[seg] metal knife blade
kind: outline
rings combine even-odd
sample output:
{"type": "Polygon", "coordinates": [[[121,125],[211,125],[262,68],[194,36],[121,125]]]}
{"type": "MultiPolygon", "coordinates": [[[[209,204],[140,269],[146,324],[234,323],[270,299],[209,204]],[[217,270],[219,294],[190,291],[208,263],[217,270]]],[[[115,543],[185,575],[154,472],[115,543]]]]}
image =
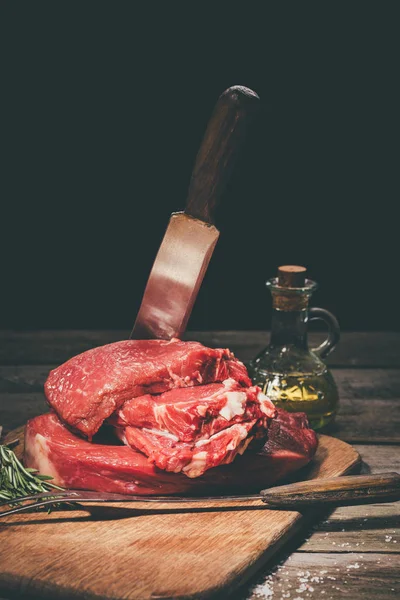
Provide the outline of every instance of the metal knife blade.
{"type": "Polygon", "coordinates": [[[150,339],[155,338],[168,339],[181,336],[185,329],[200,287],[220,233],[213,223],[214,210],[224,190],[242,142],[255,111],[259,104],[259,98],[255,92],[243,86],[233,86],[225,91],[218,100],[210,120],[196,159],[191,179],[185,211],[172,214],[165,234],[151,271],[138,314],[130,337],[134,339],[150,339]]]}

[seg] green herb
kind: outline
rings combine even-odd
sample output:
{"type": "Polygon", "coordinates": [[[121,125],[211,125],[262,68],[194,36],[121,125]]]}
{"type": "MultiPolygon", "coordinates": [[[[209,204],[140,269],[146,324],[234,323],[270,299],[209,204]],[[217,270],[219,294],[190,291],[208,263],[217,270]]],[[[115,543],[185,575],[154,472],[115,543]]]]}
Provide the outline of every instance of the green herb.
{"type": "Polygon", "coordinates": [[[0,501],[5,501],[10,500],[9,504],[14,504],[18,503],[18,498],[28,495],[50,491],[53,489],[62,490],[63,488],[51,483],[52,476],[43,475],[39,474],[37,470],[24,467],[10,447],[11,445],[0,445],[0,501]]]}

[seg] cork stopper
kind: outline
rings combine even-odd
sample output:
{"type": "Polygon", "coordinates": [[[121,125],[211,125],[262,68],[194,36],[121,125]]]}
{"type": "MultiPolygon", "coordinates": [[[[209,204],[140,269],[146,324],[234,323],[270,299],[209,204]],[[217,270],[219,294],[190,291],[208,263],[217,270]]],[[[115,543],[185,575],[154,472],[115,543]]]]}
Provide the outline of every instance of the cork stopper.
{"type": "Polygon", "coordinates": [[[304,287],[305,283],[306,273],[306,268],[302,266],[292,265],[286,265],[278,267],[278,284],[280,287],[291,288],[300,288],[304,287]]]}
{"type": "Polygon", "coordinates": [[[272,294],[273,308],[283,311],[297,311],[307,309],[310,296],[316,288],[316,283],[306,278],[307,271],[305,267],[297,265],[285,265],[278,267],[278,276],[267,281],[267,284],[270,289],[272,294]]]}

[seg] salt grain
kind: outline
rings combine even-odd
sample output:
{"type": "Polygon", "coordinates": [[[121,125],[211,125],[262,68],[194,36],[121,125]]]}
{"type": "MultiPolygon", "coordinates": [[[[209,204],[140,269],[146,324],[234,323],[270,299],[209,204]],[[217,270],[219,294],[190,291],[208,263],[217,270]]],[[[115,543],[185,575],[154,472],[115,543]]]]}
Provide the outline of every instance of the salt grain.
{"type": "Polygon", "coordinates": [[[254,594],[256,598],[264,599],[271,598],[273,597],[274,593],[273,589],[270,586],[268,582],[265,582],[267,583],[257,585],[255,589],[254,590],[254,594]]]}

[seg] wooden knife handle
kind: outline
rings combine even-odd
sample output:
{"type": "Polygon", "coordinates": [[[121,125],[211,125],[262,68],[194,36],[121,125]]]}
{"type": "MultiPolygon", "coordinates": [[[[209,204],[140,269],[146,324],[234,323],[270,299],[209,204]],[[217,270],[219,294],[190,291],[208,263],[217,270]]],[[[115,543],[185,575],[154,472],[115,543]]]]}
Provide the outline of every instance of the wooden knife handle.
{"type": "Polygon", "coordinates": [[[224,190],[241,145],[253,116],[259,105],[259,97],[254,91],[242,86],[234,86],[227,89],[219,98],[207,127],[203,140],[197,155],[190,182],[185,212],[190,215],[209,223],[214,223],[214,210],[224,190]]]}
{"type": "Polygon", "coordinates": [[[311,506],[322,503],[337,505],[343,505],[387,502],[400,500],[400,475],[396,473],[381,473],[383,474],[346,476],[326,479],[320,479],[305,481],[264,490],[260,492],[263,501],[272,507],[284,507],[293,508],[307,506],[311,506]]]}

